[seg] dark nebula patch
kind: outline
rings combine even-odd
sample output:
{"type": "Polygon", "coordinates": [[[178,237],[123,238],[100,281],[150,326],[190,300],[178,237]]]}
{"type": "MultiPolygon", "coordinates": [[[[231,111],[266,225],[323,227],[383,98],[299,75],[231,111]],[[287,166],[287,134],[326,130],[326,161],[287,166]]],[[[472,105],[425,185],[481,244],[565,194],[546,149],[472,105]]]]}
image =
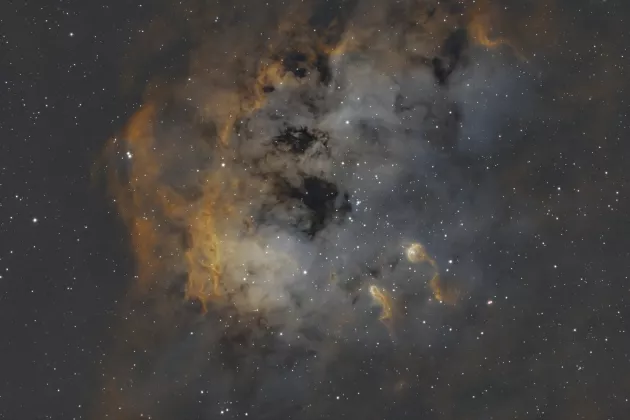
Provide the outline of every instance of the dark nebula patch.
{"type": "Polygon", "coordinates": [[[215,122],[211,120],[206,120],[208,121],[203,121],[198,123],[199,130],[202,138],[208,145],[214,144],[218,135],[218,130],[215,122]]]}
{"type": "MultiPolygon", "coordinates": [[[[325,52],[317,52],[314,61],[310,63],[307,55],[298,51],[290,51],[284,55],[281,59],[282,64],[285,71],[292,74],[298,79],[304,78],[310,74],[311,70],[317,71],[319,84],[329,85],[332,80],[332,72],[329,61],[330,57],[325,52]]],[[[275,87],[269,85],[262,88],[265,93],[270,93],[274,91],[275,87]]]]}
{"type": "Polygon", "coordinates": [[[306,77],[308,73],[307,70],[307,56],[303,53],[295,51],[286,54],[282,61],[285,71],[293,73],[294,76],[299,79],[306,77]]]}
{"type": "Polygon", "coordinates": [[[318,140],[324,139],[323,133],[318,132],[314,132],[305,127],[300,127],[298,128],[289,126],[284,129],[282,133],[281,133],[273,139],[274,145],[281,147],[288,147],[291,152],[295,153],[302,154],[318,140]]]}
{"type": "Polygon", "coordinates": [[[452,64],[453,69],[460,60],[469,44],[468,33],[466,29],[462,29],[460,28],[453,32],[446,40],[443,46],[443,54],[447,57],[452,61],[452,64]]]}
{"type": "Polygon", "coordinates": [[[318,72],[319,76],[319,82],[326,86],[330,85],[332,78],[332,72],[329,61],[329,56],[324,54],[318,54],[315,64],[315,67],[318,72]]]}
{"type": "Polygon", "coordinates": [[[449,77],[460,63],[462,61],[464,53],[468,45],[468,35],[466,29],[458,29],[451,34],[446,40],[442,48],[442,57],[434,57],[431,62],[434,74],[437,80],[440,85],[446,85],[449,77]]]}
{"type": "Polygon", "coordinates": [[[188,280],[188,273],[182,273],[182,274],[174,276],[171,283],[168,287],[166,292],[167,296],[172,297],[178,299],[183,299],[185,295],[186,287],[188,280]]]}
{"type": "Polygon", "coordinates": [[[436,57],[432,59],[432,63],[434,74],[440,85],[445,85],[448,77],[451,72],[447,65],[442,58],[436,57]]]}
{"type": "Polygon", "coordinates": [[[339,192],[336,185],[323,179],[312,176],[305,176],[302,181],[302,185],[296,187],[290,184],[283,179],[279,180],[276,185],[278,198],[283,201],[282,197],[297,203],[307,211],[308,216],[307,220],[300,220],[297,226],[302,226],[308,236],[312,238],[328,224],[333,218],[339,209],[349,209],[349,204],[347,200],[348,196],[344,194],[344,201],[337,208],[336,203],[339,192]]]}

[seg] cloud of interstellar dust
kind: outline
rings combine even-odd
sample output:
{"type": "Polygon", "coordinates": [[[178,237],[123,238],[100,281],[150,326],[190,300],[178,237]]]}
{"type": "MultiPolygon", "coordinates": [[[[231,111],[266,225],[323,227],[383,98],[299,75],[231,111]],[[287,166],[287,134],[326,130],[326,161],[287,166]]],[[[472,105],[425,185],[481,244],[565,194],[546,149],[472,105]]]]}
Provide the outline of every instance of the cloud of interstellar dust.
{"type": "MultiPolygon", "coordinates": [[[[145,299],[144,314],[155,308],[187,308],[182,322],[204,339],[187,338],[179,344],[168,343],[152,352],[153,372],[168,369],[174,358],[181,372],[225,378],[225,363],[236,366],[225,383],[206,392],[227,398],[238,388],[242,404],[262,410],[259,418],[273,418],[285,406],[266,407],[236,372],[246,374],[263,349],[277,359],[296,358],[324,366],[336,357],[344,339],[370,344],[388,337],[377,321],[396,323],[398,328],[416,331],[417,320],[433,299],[457,305],[457,297],[470,290],[472,241],[485,229],[479,217],[492,205],[491,193],[481,177],[473,183],[463,164],[471,143],[482,141],[498,128],[491,119],[469,131],[470,81],[468,70],[474,59],[490,70],[503,64],[473,49],[475,42],[491,48],[504,41],[489,38],[483,24],[469,16],[457,2],[416,1],[390,4],[374,1],[340,1],[334,6],[305,2],[286,8],[282,2],[220,2],[216,9],[195,2],[188,25],[192,45],[186,75],[147,93],[145,101],[120,134],[110,141],[105,154],[111,194],[129,230],[136,261],[139,299],[145,299]],[[458,253],[462,269],[439,270],[454,253],[458,253]],[[406,302],[400,316],[394,316],[393,301],[406,302]],[[204,361],[186,355],[199,352],[212,355],[204,361]]],[[[281,398],[272,372],[263,379],[252,379],[268,398],[281,398]]],[[[158,419],[153,402],[138,398],[124,410],[145,410],[158,419]]],[[[292,401],[305,397],[299,391],[309,380],[294,376],[292,401]]],[[[147,394],[158,394],[154,381],[137,378],[147,394]]],[[[428,338],[413,331],[404,336],[421,343],[428,338]]]]}

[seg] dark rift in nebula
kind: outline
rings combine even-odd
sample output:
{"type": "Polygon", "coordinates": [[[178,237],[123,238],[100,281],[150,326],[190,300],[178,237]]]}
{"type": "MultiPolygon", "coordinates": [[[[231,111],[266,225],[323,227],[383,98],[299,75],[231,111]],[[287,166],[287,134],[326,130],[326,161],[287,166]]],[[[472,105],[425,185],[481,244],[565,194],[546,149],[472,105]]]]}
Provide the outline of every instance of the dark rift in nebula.
{"type": "MultiPolygon", "coordinates": [[[[143,103],[121,133],[109,142],[105,156],[110,192],[130,234],[137,272],[132,300],[144,303],[138,327],[171,337],[173,325],[187,325],[196,335],[162,340],[149,358],[153,371],[177,369],[166,376],[192,378],[195,371],[217,376],[216,389],[206,391],[226,401],[238,389],[240,404],[258,412],[260,419],[306,409],[298,404],[310,380],[302,379],[337,361],[338,343],[351,341],[374,347],[383,339],[415,346],[429,339],[418,327],[418,316],[430,307],[446,312],[473,290],[474,264],[464,256],[486,229],[476,216],[492,208],[493,196],[487,180],[475,173],[480,143],[491,153],[498,122],[485,116],[482,128],[469,110],[478,79],[475,68],[487,69],[508,85],[516,82],[502,64],[506,57],[486,51],[509,43],[489,35],[488,21],[455,2],[412,1],[408,2],[342,1],[282,6],[281,2],[236,2],[198,10],[190,22],[187,74],[167,82],[150,82],[143,103]],[[274,374],[309,370],[294,378],[290,397],[276,390],[274,374]],[[259,391],[279,400],[278,406],[263,406],[259,391]],[[443,219],[457,220],[462,230],[444,231],[443,219]],[[450,254],[462,254],[460,268],[449,267],[450,254]],[[256,371],[253,361],[261,361],[272,374],[256,371]]],[[[152,390],[153,398],[134,402],[155,418],[160,418],[154,401],[166,398],[147,377],[134,378],[152,390]]],[[[115,379],[106,388],[118,387],[115,379]]]]}

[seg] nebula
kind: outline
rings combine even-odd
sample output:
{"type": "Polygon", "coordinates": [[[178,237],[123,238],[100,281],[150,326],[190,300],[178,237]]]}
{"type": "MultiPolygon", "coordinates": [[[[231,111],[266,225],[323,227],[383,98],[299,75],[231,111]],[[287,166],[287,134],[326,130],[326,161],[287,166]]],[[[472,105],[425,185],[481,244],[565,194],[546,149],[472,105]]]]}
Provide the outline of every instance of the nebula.
{"type": "MultiPolygon", "coordinates": [[[[125,340],[111,362],[112,379],[106,382],[97,417],[136,418],[141,414],[158,420],[186,410],[193,416],[244,415],[259,419],[316,418],[329,410],[327,403],[312,404],[327,387],[322,382],[327,375],[344,382],[344,361],[353,353],[357,359],[403,354],[402,362],[393,356],[387,370],[396,370],[424,353],[434,338],[423,326],[426,319],[448,316],[483,283],[476,248],[498,227],[488,215],[500,199],[496,178],[488,170],[487,156],[506,146],[501,133],[521,118],[510,95],[532,82],[519,49],[505,37],[492,34],[490,10],[481,5],[416,0],[404,2],[348,1],[318,3],[248,2],[190,3],[185,27],[188,41],[185,70],[149,81],[143,101],[120,134],[110,140],[100,162],[107,176],[109,193],[130,234],[130,247],[135,257],[136,277],[125,307],[131,320],[117,333],[125,340]],[[145,366],[128,368],[125,353],[146,352],[145,366]],[[184,397],[183,388],[201,386],[201,397],[184,397]],[[210,377],[211,386],[195,385],[210,377]]],[[[384,377],[381,386],[400,394],[407,380],[384,377]]],[[[509,231],[525,221],[501,217],[500,231],[509,231]]],[[[158,35],[146,45],[167,44],[158,35]]]]}

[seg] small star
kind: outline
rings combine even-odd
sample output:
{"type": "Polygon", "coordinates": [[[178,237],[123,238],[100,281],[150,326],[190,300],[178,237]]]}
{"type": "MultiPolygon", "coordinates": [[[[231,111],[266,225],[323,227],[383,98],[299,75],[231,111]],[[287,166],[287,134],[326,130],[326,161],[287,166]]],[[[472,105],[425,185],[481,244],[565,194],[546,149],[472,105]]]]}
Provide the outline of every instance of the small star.
{"type": "Polygon", "coordinates": [[[72,32],[70,32],[69,35],[70,37],[74,37],[74,33],[72,32]]]}

